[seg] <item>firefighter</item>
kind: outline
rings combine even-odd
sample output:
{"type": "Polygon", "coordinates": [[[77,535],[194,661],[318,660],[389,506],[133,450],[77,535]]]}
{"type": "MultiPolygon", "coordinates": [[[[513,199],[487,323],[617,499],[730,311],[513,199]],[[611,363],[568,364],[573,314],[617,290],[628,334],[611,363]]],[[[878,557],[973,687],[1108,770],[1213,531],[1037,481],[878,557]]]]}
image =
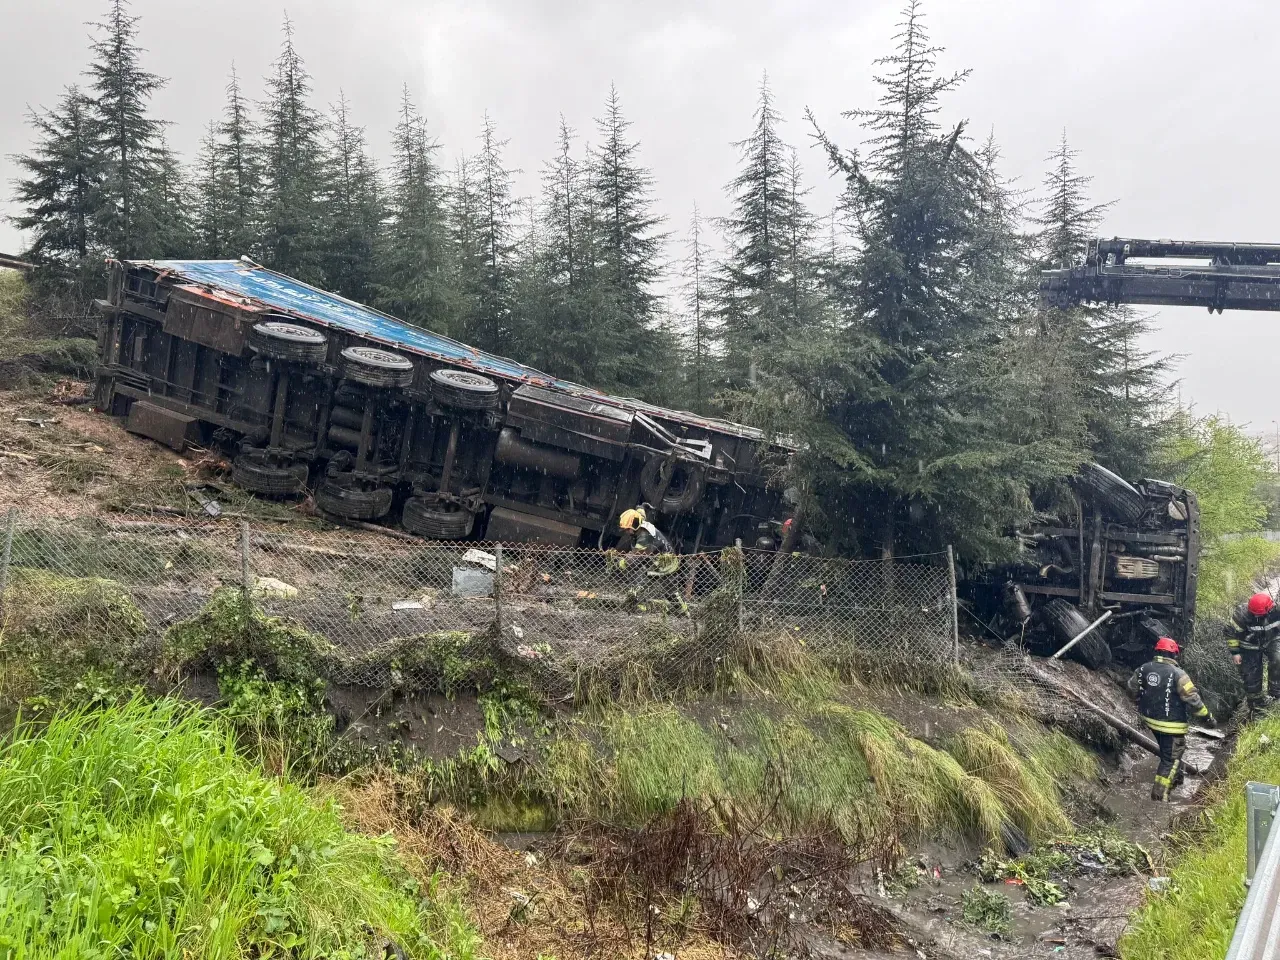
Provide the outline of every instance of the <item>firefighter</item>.
{"type": "Polygon", "coordinates": [[[1270,702],[1280,696],[1280,613],[1272,596],[1266,592],[1257,592],[1237,608],[1223,628],[1230,651],[1238,668],[1247,694],[1250,711],[1256,712],[1266,708],[1270,702]],[[1263,694],[1264,658],[1267,669],[1266,695],[1263,694]]]}
{"type": "Polygon", "coordinates": [[[1155,801],[1167,801],[1172,788],[1183,780],[1181,759],[1184,752],[1189,716],[1199,719],[1208,727],[1218,725],[1201,699],[1190,677],[1177,663],[1179,645],[1170,637],[1161,637],[1156,644],[1154,658],[1140,667],[1129,679],[1128,688],[1138,702],[1139,710],[1158,741],[1160,761],[1154,779],[1151,796],[1155,801]]]}
{"type": "Polygon", "coordinates": [[[636,507],[623,512],[619,519],[619,528],[622,533],[619,549],[624,552],[630,551],[648,554],[669,554],[674,552],[671,542],[648,518],[650,512],[653,508],[647,503],[642,503],[636,507]]]}

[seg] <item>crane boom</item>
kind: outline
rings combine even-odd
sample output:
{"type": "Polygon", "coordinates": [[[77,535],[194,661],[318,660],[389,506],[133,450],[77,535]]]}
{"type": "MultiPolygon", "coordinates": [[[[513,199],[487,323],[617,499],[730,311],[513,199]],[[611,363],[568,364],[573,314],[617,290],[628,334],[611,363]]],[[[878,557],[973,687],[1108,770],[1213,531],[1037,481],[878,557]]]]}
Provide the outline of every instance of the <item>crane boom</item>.
{"type": "Polygon", "coordinates": [[[1112,238],[1090,241],[1084,264],[1062,269],[1043,270],[1040,285],[1042,304],[1064,309],[1084,303],[1200,306],[1219,313],[1225,309],[1280,311],[1280,245],[1112,238]]]}

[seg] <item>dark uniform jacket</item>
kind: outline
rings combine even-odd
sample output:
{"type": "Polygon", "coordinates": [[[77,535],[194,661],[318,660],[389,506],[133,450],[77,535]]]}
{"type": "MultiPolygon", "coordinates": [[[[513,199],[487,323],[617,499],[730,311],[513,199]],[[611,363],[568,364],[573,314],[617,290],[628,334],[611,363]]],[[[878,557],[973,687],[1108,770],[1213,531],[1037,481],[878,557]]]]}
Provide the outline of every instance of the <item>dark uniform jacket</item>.
{"type": "Polygon", "coordinates": [[[1249,612],[1247,602],[1239,605],[1224,626],[1224,633],[1232,653],[1237,653],[1243,650],[1260,650],[1273,640],[1280,638],[1280,606],[1275,607],[1269,614],[1257,616],[1249,612]]]}
{"type": "Polygon", "coordinates": [[[1128,690],[1137,698],[1139,711],[1153,731],[1178,736],[1188,733],[1188,717],[1207,718],[1209,713],[1189,675],[1172,659],[1159,656],[1137,669],[1128,682],[1128,690]]]}

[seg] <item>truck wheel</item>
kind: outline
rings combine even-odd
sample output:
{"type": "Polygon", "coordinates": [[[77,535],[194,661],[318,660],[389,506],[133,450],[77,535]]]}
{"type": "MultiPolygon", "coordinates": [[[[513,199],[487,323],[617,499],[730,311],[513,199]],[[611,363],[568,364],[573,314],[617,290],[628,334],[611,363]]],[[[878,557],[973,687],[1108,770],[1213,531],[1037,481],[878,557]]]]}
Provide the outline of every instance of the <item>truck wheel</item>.
{"type": "Polygon", "coordinates": [[[431,371],[430,378],[432,397],[442,406],[465,410],[485,411],[495,409],[499,400],[499,388],[493,380],[469,371],[443,368],[431,371]]]}
{"type": "Polygon", "coordinates": [[[425,538],[444,540],[460,540],[470,535],[474,525],[474,514],[456,506],[432,502],[415,496],[406,501],[403,508],[402,525],[409,532],[425,538]]]}
{"type": "MultiPolygon", "coordinates": [[[[1054,598],[1041,609],[1042,617],[1059,641],[1059,647],[1068,642],[1089,626],[1089,622],[1079,610],[1063,598],[1054,598]]],[[[1105,666],[1113,660],[1111,648],[1102,635],[1096,631],[1083,639],[1066,654],[1095,670],[1105,666]]]]}
{"type": "Polygon", "coordinates": [[[241,454],[234,459],[232,467],[232,480],[238,486],[257,495],[271,497],[287,497],[297,495],[304,489],[308,474],[307,464],[299,464],[283,466],[270,463],[261,452],[248,452],[241,454]]]}
{"type": "Polygon", "coordinates": [[[671,514],[688,512],[701,500],[706,485],[702,470],[683,461],[677,461],[672,466],[672,476],[665,493],[659,501],[661,490],[661,471],[665,461],[663,457],[654,457],[645,464],[641,472],[640,485],[643,496],[660,512],[671,514]]]}
{"type": "Polygon", "coordinates": [[[328,346],[326,337],[317,331],[299,324],[283,321],[262,321],[251,328],[248,338],[249,346],[260,355],[277,360],[300,362],[323,363],[327,355],[328,346]]]}
{"type": "Polygon", "coordinates": [[[339,477],[326,477],[316,494],[316,506],[323,512],[342,519],[367,521],[380,519],[388,513],[391,506],[393,493],[390,487],[380,486],[368,491],[352,484],[339,477]]]}
{"type": "Polygon", "coordinates": [[[1136,523],[1146,511],[1147,505],[1145,499],[1133,486],[1113,472],[1095,463],[1085,463],[1074,480],[1074,484],[1084,497],[1093,501],[1109,519],[1128,524],[1136,523]]]}
{"type": "Polygon", "coordinates": [[[414,370],[411,360],[396,353],[365,346],[353,346],[342,350],[343,374],[346,379],[371,387],[382,388],[400,388],[409,386],[413,382],[414,370]]]}

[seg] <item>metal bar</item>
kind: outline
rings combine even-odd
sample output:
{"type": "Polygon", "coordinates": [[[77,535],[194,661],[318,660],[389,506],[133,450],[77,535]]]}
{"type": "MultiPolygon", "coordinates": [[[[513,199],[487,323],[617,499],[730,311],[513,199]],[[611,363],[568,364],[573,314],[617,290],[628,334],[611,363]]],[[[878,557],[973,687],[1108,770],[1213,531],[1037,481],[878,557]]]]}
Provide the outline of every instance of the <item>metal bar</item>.
{"type": "Polygon", "coordinates": [[[250,601],[252,594],[252,584],[250,580],[250,542],[251,538],[249,525],[247,521],[241,521],[240,550],[242,594],[246,602],[250,601]]]}
{"type": "Polygon", "coordinates": [[[953,656],[955,663],[959,664],[960,654],[958,623],[958,607],[957,580],[955,566],[954,551],[952,545],[948,544],[946,551],[948,563],[949,586],[952,610],[953,656]]]}
{"type": "Polygon", "coordinates": [[[1108,610],[1088,626],[1053,655],[1051,659],[1056,660],[1060,658],[1104,622],[1112,616],[1112,611],[1108,610]]]}
{"type": "MultiPolygon", "coordinates": [[[[1266,823],[1267,837],[1234,932],[1225,960],[1267,960],[1274,957],[1276,948],[1280,943],[1280,831],[1270,829],[1266,823]]],[[[1280,796],[1280,787],[1250,782],[1245,786],[1250,804],[1248,828],[1251,840],[1257,840],[1256,830],[1265,826],[1260,822],[1255,829],[1254,811],[1263,812],[1265,807],[1253,807],[1254,800],[1263,799],[1260,795],[1273,791],[1280,796]]],[[[1250,843],[1250,860],[1254,848],[1250,843]]]]}
{"type": "Polygon", "coordinates": [[[17,512],[17,507],[11,507],[8,512],[3,549],[3,553],[0,557],[0,611],[3,610],[4,599],[8,584],[12,553],[12,545],[16,526],[17,512]]]}
{"type": "Polygon", "coordinates": [[[495,566],[493,584],[493,592],[495,608],[495,623],[500,636],[502,629],[502,607],[501,603],[503,582],[503,566],[502,547],[501,543],[497,543],[494,548],[495,566]]]}

